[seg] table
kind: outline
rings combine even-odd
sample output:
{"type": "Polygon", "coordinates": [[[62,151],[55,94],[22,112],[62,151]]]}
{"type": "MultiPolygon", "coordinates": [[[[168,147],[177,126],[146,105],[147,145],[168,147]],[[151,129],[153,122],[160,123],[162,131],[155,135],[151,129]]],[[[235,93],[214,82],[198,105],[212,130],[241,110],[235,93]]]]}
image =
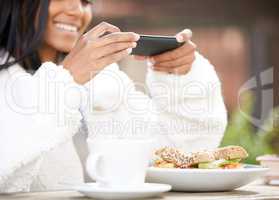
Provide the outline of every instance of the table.
{"type": "MultiPolygon", "coordinates": [[[[222,200],[220,199],[233,200],[235,199],[240,200],[258,200],[267,199],[272,200],[279,199],[279,186],[268,186],[258,182],[256,182],[246,186],[230,192],[208,193],[193,193],[173,192],[169,192],[164,194],[160,197],[153,198],[145,200],[188,200],[186,199],[193,200],[222,200]]],[[[74,191],[56,191],[54,192],[49,192],[27,193],[22,193],[7,195],[0,195],[0,200],[85,200],[89,199],[74,191]]]]}

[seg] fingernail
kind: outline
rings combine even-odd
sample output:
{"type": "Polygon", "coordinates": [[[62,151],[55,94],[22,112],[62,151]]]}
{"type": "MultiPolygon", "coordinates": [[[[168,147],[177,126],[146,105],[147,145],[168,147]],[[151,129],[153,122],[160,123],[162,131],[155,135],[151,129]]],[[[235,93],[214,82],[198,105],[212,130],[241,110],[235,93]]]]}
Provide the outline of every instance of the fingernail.
{"type": "Polygon", "coordinates": [[[184,42],[184,37],[183,39],[182,35],[177,35],[176,38],[178,42],[184,42]]]}
{"type": "Polygon", "coordinates": [[[187,33],[188,37],[191,38],[192,38],[193,34],[191,30],[189,29],[188,28],[187,33]]]}
{"type": "Polygon", "coordinates": [[[150,61],[148,58],[147,62],[147,66],[151,68],[152,70],[154,67],[154,66],[150,61]]]}
{"type": "Polygon", "coordinates": [[[135,33],[135,38],[137,42],[140,38],[140,35],[135,33]]]}
{"type": "Polygon", "coordinates": [[[147,62],[147,66],[151,69],[154,70],[154,66],[149,62],[147,62]]]}
{"type": "Polygon", "coordinates": [[[152,57],[148,59],[151,64],[155,64],[155,62],[154,57],[153,59],[152,57]]]}
{"type": "Polygon", "coordinates": [[[128,48],[127,50],[128,54],[131,54],[132,52],[132,48],[128,48]]]}
{"type": "Polygon", "coordinates": [[[136,44],[138,43],[134,42],[133,41],[132,48],[134,48],[138,45],[136,44]]]}

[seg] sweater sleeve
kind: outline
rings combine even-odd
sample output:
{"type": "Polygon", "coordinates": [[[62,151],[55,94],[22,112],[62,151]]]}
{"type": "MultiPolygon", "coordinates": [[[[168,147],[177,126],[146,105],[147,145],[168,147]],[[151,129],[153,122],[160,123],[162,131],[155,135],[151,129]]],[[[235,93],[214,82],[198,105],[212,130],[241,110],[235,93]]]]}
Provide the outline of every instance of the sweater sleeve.
{"type": "Polygon", "coordinates": [[[204,57],[197,53],[196,54],[196,58],[190,71],[185,75],[180,75],[166,74],[161,72],[157,72],[150,69],[147,76],[147,84],[157,111],[156,113],[159,125],[168,139],[169,143],[186,151],[192,151],[206,149],[216,148],[222,139],[227,122],[227,115],[225,106],[223,100],[220,81],[212,65],[204,57]]]}
{"type": "Polygon", "coordinates": [[[31,184],[39,169],[41,159],[44,154],[70,139],[77,131],[80,124],[81,116],[79,110],[83,94],[84,95],[82,87],[76,84],[69,72],[62,67],[49,62],[45,63],[32,75],[26,72],[20,67],[15,65],[0,73],[1,90],[0,107],[1,112],[0,121],[0,193],[25,191],[29,191],[31,184]]]}

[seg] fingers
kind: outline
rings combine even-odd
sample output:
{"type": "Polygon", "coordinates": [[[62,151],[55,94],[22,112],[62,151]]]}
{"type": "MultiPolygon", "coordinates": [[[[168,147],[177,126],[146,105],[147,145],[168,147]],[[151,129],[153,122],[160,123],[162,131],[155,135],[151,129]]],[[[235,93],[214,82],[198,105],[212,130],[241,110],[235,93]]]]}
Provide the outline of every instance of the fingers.
{"type": "Polygon", "coordinates": [[[75,47],[71,52],[70,54],[74,55],[84,47],[90,40],[94,40],[105,33],[106,32],[112,32],[110,33],[116,32],[120,32],[120,29],[117,27],[108,23],[104,22],[101,23],[93,28],[89,31],[83,35],[81,37],[77,43],[75,47]]]}
{"type": "Polygon", "coordinates": [[[120,43],[115,43],[102,47],[97,48],[94,53],[93,55],[95,59],[98,58],[96,59],[110,55],[123,50],[131,49],[136,47],[137,43],[135,42],[124,42],[120,43]]]}
{"type": "Polygon", "coordinates": [[[103,66],[107,66],[113,63],[117,62],[121,60],[132,53],[131,49],[126,49],[124,50],[123,50],[105,57],[98,60],[96,62],[97,65],[102,67],[103,66]]]}
{"type": "MultiPolygon", "coordinates": [[[[123,43],[123,48],[125,49],[104,57],[102,57],[98,59],[80,59],[83,60],[90,60],[90,62],[85,65],[76,65],[79,66],[72,69],[71,68],[71,73],[74,74],[73,76],[76,82],[82,84],[86,83],[87,81],[91,79],[101,71],[105,67],[113,63],[117,62],[121,60],[127,56],[132,52],[131,48],[127,49],[123,43]]],[[[121,49],[121,47],[119,47],[117,48],[121,49]]]]}
{"type": "Polygon", "coordinates": [[[183,75],[189,72],[191,68],[191,64],[186,64],[188,65],[184,65],[176,68],[160,67],[155,67],[154,65],[153,70],[167,73],[179,75],[183,75]]]}
{"type": "Polygon", "coordinates": [[[179,58],[192,53],[196,50],[196,46],[193,42],[189,41],[190,42],[187,42],[182,46],[174,50],[166,52],[162,54],[154,56],[152,58],[155,63],[160,62],[162,62],[171,61],[179,58]]]}
{"type": "Polygon", "coordinates": [[[133,55],[133,58],[140,61],[143,61],[148,59],[148,56],[145,56],[133,55]]]}
{"type": "Polygon", "coordinates": [[[135,48],[137,44],[136,42],[139,38],[137,34],[133,33],[121,32],[117,33],[113,33],[109,35],[107,35],[94,41],[95,42],[90,42],[88,45],[88,52],[92,52],[92,58],[98,58],[106,56],[114,53],[120,51],[131,48],[135,48]]]}
{"type": "Polygon", "coordinates": [[[116,32],[120,32],[120,29],[117,27],[113,25],[106,22],[103,22],[93,28],[85,34],[82,36],[90,40],[93,40],[101,36],[105,33],[108,32],[112,33],[116,32]]]}
{"type": "Polygon", "coordinates": [[[182,57],[172,61],[168,61],[156,63],[154,63],[154,67],[163,68],[175,68],[185,65],[192,64],[194,62],[195,58],[195,54],[193,53],[194,54],[190,54],[187,56],[182,56],[182,57]]]}
{"type": "Polygon", "coordinates": [[[190,41],[191,37],[192,39],[192,35],[193,35],[191,30],[189,29],[184,29],[184,30],[177,34],[176,37],[177,41],[180,42],[186,42],[190,41]]]}
{"type": "Polygon", "coordinates": [[[179,75],[183,75],[188,73],[191,69],[192,66],[190,65],[184,65],[186,66],[177,67],[179,68],[174,68],[174,69],[171,73],[179,75]]]}
{"type": "Polygon", "coordinates": [[[116,33],[112,33],[96,40],[88,43],[88,46],[93,49],[96,48],[108,45],[113,43],[128,42],[135,42],[139,40],[139,35],[131,32],[120,32],[116,33]]]}
{"type": "Polygon", "coordinates": [[[153,70],[172,74],[183,75],[189,72],[195,59],[195,54],[196,46],[191,40],[192,35],[192,31],[188,29],[186,29],[176,35],[177,41],[180,42],[186,42],[182,46],[174,50],[166,52],[162,54],[155,56],[151,57],[152,66],[153,70]]]}

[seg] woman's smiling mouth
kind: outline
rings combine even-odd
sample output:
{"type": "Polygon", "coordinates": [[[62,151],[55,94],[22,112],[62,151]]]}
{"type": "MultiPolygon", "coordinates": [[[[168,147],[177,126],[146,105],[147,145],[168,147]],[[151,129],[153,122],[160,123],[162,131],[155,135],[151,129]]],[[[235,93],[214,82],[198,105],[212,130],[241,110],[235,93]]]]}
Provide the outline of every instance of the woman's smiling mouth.
{"type": "Polygon", "coordinates": [[[69,32],[78,33],[79,29],[79,27],[75,25],[69,24],[58,22],[59,23],[55,23],[56,28],[60,30],[69,32]]]}

